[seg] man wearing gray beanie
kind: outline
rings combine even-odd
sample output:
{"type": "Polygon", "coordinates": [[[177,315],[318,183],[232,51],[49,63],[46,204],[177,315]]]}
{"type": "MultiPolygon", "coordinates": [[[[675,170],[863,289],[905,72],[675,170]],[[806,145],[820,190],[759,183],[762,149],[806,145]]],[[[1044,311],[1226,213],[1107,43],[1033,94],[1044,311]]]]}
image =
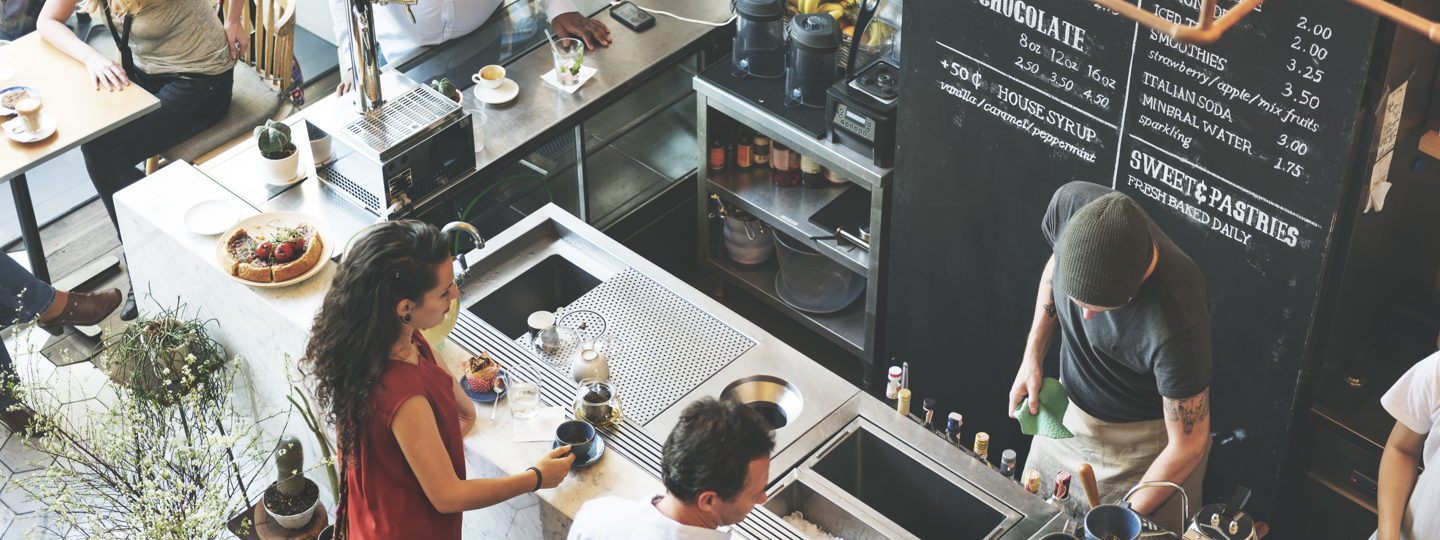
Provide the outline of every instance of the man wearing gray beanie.
{"type": "MultiPolygon", "coordinates": [[[[1039,470],[1044,478],[1052,478],[1060,470],[1076,473],[1083,462],[1095,469],[1102,501],[1115,502],[1131,487],[1143,481],[1169,481],[1183,486],[1195,512],[1198,508],[1210,445],[1209,394],[1211,359],[1208,288],[1199,267],[1158,228],[1133,199],[1106,187],[1086,182],[1072,182],[1061,187],[1053,196],[1041,226],[1054,252],[1042,272],[1036,312],[1020,369],[1009,396],[1011,415],[1026,397],[1031,415],[1057,404],[1040,404],[1044,357],[1058,329],[1061,338],[1060,377],[1070,401],[1062,422],[1075,436],[1061,440],[1036,436],[1025,468],[1039,470]]],[[[1172,488],[1139,490],[1131,499],[1134,508],[1167,528],[1191,516],[1181,516],[1181,505],[1172,488]]]]}

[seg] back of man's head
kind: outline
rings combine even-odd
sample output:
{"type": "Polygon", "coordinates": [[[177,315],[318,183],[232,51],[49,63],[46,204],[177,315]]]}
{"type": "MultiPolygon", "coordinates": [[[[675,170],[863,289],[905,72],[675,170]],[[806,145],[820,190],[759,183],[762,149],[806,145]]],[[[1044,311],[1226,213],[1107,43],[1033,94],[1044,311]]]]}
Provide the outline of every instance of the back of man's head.
{"type": "Polygon", "coordinates": [[[729,400],[717,400],[706,397],[685,407],[677,424],[665,442],[662,461],[663,481],[668,492],[686,504],[694,504],[700,494],[711,490],[724,501],[733,500],[745,487],[749,465],[752,461],[769,456],[775,447],[769,426],[751,407],[729,400]]]}

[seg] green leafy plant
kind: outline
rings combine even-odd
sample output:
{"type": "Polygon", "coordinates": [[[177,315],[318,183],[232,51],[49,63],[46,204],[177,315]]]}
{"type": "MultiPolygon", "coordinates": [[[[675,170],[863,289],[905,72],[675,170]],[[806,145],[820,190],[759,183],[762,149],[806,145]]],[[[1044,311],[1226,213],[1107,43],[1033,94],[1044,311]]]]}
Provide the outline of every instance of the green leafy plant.
{"type": "Polygon", "coordinates": [[[283,159],[295,151],[295,147],[291,143],[291,130],[289,125],[271,120],[267,120],[265,125],[256,127],[253,134],[257,141],[259,150],[263,156],[269,159],[283,159]]]}
{"type": "Polygon", "coordinates": [[[204,320],[184,316],[182,304],[174,308],[163,308],[156,314],[140,318],[116,334],[108,334],[103,341],[104,349],[92,361],[95,367],[108,374],[112,382],[127,388],[139,399],[154,400],[164,405],[192,392],[198,383],[202,383],[223,366],[226,358],[225,348],[209,337],[206,326],[215,323],[214,319],[204,320]]]}
{"type": "MultiPolygon", "coordinates": [[[[108,408],[91,399],[86,407],[64,404],[63,389],[48,385],[65,383],[60,376],[43,377],[34,366],[11,383],[15,395],[46,419],[25,443],[33,450],[45,456],[35,474],[12,478],[11,485],[44,504],[51,519],[35,527],[47,537],[86,538],[141,538],[165,540],[218,540],[225,534],[224,521],[250,507],[253,488],[269,461],[271,446],[263,444],[256,420],[232,406],[235,371],[207,365],[195,352],[213,343],[203,334],[185,342],[191,347],[178,364],[146,362],[135,367],[173,371],[175,377],[159,377],[163,387],[183,388],[185,392],[169,391],[167,399],[156,399],[156,393],[106,379],[104,384],[114,395],[108,408]]],[[[181,315],[179,307],[137,324],[161,323],[167,328],[202,328],[205,321],[181,315]]],[[[149,358],[167,357],[174,351],[167,340],[146,339],[136,342],[137,346],[152,345],[149,358]]],[[[17,321],[16,335],[33,330],[17,321]]],[[[227,353],[222,349],[215,350],[221,359],[227,353]]]]}
{"type": "Polygon", "coordinates": [[[446,78],[436,80],[432,80],[428,85],[443,95],[457,102],[461,101],[462,97],[457,87],[446,78]]]}
{"type": "MultiPolygon", "coordinates": [[[[300,413],[302,419],[315,437],[320,449],[322,459],[319,465],[325,467],[330,487],[330,491],[335,497],[339,497],[339,479],[336,460],[333,451],[335,447],[321,418],[313,409],[309,400],[300,386],[293,380],[289,380],[290,392],[287,397],[293,408],[300,413]]],[[[285,362],[285,373],[290,373],[290,358],[287,354],[285,362]]]]}

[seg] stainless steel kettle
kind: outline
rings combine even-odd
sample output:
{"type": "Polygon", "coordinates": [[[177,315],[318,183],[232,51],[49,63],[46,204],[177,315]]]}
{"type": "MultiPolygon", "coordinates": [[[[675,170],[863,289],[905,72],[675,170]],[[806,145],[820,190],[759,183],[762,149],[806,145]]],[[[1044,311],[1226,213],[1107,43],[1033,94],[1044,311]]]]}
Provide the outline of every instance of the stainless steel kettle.
{"type": "Polygon", "coordinates": [[[1202,508],[1183,535],[1183,540],[1258,540],[1254,519],[1241,509],[1250,496],[1250,489],[1240,486],[1226,504],[1212,504],[1202,508]]]}

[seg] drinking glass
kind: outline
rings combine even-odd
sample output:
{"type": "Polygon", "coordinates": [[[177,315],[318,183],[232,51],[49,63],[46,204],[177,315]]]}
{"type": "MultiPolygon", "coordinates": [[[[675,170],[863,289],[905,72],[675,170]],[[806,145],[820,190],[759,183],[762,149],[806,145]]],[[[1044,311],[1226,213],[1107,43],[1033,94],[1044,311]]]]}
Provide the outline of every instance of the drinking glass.
{"type": "Polygon", "coordinates": [[[509,394],[508,398],[513,418],[523,420],[538,417],[540,407],[541,387],[538,382],[518,381],[510,384],[507,390],[509,394]]]}
{"type": "Polygon", "coordinates": [[[564,38],[555,40],[552,52],[556,66],[558,83],[563,86],[573,86],[579,83],[581,69],[584,55],[584,45],[582,41],[572,38],[564,38]]]}
{"type": "Polygon", "coordinates": [[[14,52],[15,46],[12,42],[4,40],[0,40],[0,80],[7,80],[13,77],[15,72],[14,67],[14,52]]]}
{"type": "Polygon", "coordinates": [[[474,142],[474,151],[479,154],[485,146],[485,133],[484,128],[487,118],[483,111],[483,107],[479,105],[468,105],[463,107],[463,110],[471,115],[472,119],[472,126],[474,142]]]}

